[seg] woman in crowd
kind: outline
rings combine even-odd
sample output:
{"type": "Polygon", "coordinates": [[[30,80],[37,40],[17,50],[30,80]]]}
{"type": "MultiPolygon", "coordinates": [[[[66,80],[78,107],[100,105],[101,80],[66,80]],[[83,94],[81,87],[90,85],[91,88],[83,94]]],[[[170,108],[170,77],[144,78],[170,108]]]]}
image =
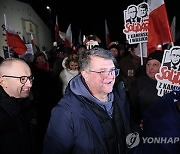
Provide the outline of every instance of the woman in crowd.
{"type": "Polygon", "coordinates": [[[65,90],[69,82],[72,78],[78,74],[79,74],[78,67],[78,56],[75,54],[71,54],[66,58],[65,58],[62,64],[64,68],[60,73],[59,77],[63,85],[62,86],[62,91],[64,95],[65,91],[65,90]]]}

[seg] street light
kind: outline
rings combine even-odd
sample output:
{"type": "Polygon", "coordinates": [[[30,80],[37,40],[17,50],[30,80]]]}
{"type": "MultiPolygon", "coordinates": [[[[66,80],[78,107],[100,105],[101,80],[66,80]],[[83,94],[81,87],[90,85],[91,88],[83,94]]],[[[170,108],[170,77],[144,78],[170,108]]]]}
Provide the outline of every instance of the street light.
{"type": "Polygon", "coordinates": [[[52,22],[51,18],[52,12],[51,11],[51,7],[47,6],[46,5],[46,9],[49,10],[49,16],[50,24],[51,36],[53,39],[52,32],[52,22]]]}
{"type": "Polygon", "coordinates": [[[45,7],[49,10],[51,10],[51,8],[49,6],[45,7]]]}
{"type": "Polygon", "coordinates": [[[50,27],[52,23],[51,20],[51,8],[48,6],[46,6],[46,9],[49,10],[50,16],[50,27]]]}

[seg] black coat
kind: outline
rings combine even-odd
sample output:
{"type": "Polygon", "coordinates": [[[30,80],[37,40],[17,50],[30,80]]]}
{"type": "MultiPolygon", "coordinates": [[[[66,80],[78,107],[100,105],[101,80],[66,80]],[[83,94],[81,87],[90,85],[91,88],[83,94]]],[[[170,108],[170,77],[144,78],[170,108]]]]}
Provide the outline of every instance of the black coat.
{"type": "Polygon", "coordinates": [[[179,111],[178,106],[180,103],[180,91],[176,90],[178,91],[173,91],[169,93],[164,95],[160,100],[155,103],[150,107],[143,113],[143,131],[140,132],[140,142],[137,147],[133,148],[132,150],[133,154],[179,154],[180,152],[180,144],[179,140],[180,134],[180,109],[179,111]],[[148,140],[144,141],[143,142],[142,137],[146,138],[147,140],[147,137],[151,137],[151,144],[149,144],[148,140]],[[155,142],[155,138],[160,139],[159,142],[155,142]]]}
{"type": "Polygon", "coordinates": [[[38,129],[35,114],[30,105],[30,100],[27,98],[19,99],[11,97],[9,97],[0,85],[0,154],[36,154],[41,153],[37,151],[40,150],[38,146],[39,145],[38,138],[38,129]]]}
{"type": "Polygon", "coordinates": [[[131,109],[131,118],[136,124],[140,124],[140,122],[142,118],[142,113],[148,108],[156,101],[161,98],[157,95],[157,88],[156,90],[157,81],[150,78],[146,75],[143,75],[139,77],[132,83],[130,90],[129,97],[130,95],[131,109]]]}

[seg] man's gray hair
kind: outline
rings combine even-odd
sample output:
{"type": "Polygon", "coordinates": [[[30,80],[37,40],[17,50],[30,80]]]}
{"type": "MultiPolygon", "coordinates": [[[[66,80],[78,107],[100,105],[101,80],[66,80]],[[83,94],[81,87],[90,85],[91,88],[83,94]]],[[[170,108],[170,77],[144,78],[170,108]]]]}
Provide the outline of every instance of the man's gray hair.
{"type": "Polygon", "coordinates": [[[106,50],[102,48],[98,47],[96,47],[90,50],[87,50],[83,53],[79,55],[79,61],[78,59],[79,67],[80,71],[82,71],[88,68],[89,68],[91,60],[91,57],[96,56],[96,57],[100,57],[105,59],[112,60],[115,64],[116,62],[116,60],[113,55],[111,51],[110,50],[106,50]]]}

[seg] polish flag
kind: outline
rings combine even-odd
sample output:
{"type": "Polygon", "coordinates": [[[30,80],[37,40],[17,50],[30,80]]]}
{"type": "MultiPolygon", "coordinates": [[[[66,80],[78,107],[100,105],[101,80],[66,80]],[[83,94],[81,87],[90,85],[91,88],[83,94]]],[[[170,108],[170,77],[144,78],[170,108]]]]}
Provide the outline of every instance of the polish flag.
{"type": "Polygon", "coordinates": [[[149,18],[148,35],[148,41],[147,45],[148,51],[147,55],[148,55],[158,48],[159,45],[162,45],[173,42],[172,37],[172,36],[168,20],[166,9],[165,5],[164,0],[150,0],[147,2],[149,5],[150,11],[149,18]]]}
{"type": "Polygon", "coordinates": [[[34,45],[35,45],[33,34],[31,32],[31,44],[34,45]]]}
{"type": "Polygon", "coordinates": [[[107,25],[107,21],[105,19],[105,30],[106,44],[107,48],[108,47],[111,41],[110,38],[109,30],[107,25]]]}
{"type": "Polygon", "coordinates": [[[65,41],[65,47],[67,48],[71,48],[72,46],[72,37],[71,24],[68,26],[67,32],[66,30],[65,41]]]}
{"type": "Polygon", "coordinates": [[[19,55],[20,55],[24,54],[27,50],[27,48],[25,44],[20,37],[9,24],[8,20],[7,19],[5,13],[4,15],[4,19],[6,32],[7,44],[8,46],[12,48],[14,52],[15,52],[19,55]]]}
{"type": "Polygon", "coordinates": [[[56,15],[56,19],[55,32],[55,39],[57,42],[60,41],[60,35],[58,34],[60,34],[58,22],[58,17],[56,15]]]}

